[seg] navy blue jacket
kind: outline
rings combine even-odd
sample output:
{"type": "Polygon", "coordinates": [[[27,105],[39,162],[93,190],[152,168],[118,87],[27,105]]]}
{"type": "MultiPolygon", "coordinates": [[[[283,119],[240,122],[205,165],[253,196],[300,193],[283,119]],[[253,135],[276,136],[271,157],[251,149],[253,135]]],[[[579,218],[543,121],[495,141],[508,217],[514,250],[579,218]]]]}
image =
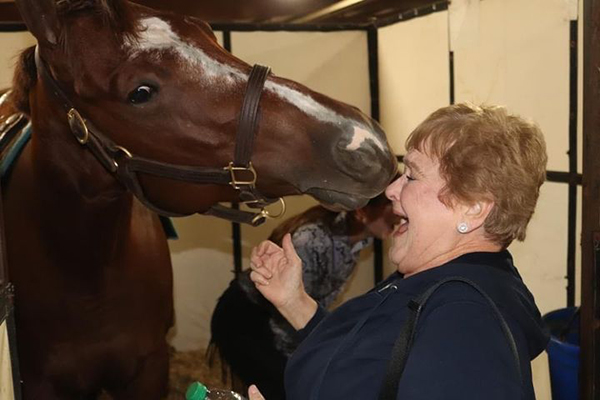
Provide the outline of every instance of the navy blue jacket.
{"type": "Polygon", "coordinates": [[[529,362],[545,349],[549,338],[531,294],[522,281],[507,250],[497,253],[475,253],[464,255],[442,266],[428,270],[404,279],[397,272],[373,290],[344,304],[329,315],[321,308],[299,334],[305,339],[288,362],[285,375],[286,396],[288,400],[320,399],[324,400],[377,399],[393,345],[408,315],[407,301],[415,298],[435,283],[447,277],[460,276],[475,282],[493,299],[508,324],[516,343],[521,363],[522,380],[519,381],[514,358],[505,335],[489,304],[477,291],[462,283],[447,283],[430,298],[419,320],[412,349],[401,380],[397,398],[402,400],[535,399],[529,362]]]}

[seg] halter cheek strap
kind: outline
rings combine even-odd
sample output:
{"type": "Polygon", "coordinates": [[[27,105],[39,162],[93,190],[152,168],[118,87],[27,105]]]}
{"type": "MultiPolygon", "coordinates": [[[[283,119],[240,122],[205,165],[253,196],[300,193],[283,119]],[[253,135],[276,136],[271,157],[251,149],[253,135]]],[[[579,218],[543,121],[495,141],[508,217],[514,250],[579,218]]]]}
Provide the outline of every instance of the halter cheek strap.
{"type": "Polygon", "coordinates": [[[56,80],[52,77],[44,61],[39,54],[39,47],[35,48],[35,60],[39,76],[65,111],[71,132],[79,143],[89,149],[103,166],[147,207],[158,214],[173,217],[186,215],[171,212],[158,207],[147,198],[138,177],[139,173],[196,184],[214,184],[229,185],[239,191],[240,202],[252,208],[261,209],[257,212],[249,212],[217,205],[212,206],[205,214],[236,222],[245,223],[255,226],[262,224],[267,218],[279,218],[285,211],[285,201],[281,198],[273,199],[263,196],[256,188],[257,174],[251,162],[255,132],[258,124],[260,99],[265,82],[270,72],[270,68],[255,64],[250,74],[242,106],[236,139],[235,159],[226,166],[218,168],[179,165],[162,162],[134,155],[124,147],[115,143],[94,126],[91,122],[83,117],[71,102],[56,80]],[[272,214],[264,207],[279,200],[282,210],[276,214],[272,214]]]}

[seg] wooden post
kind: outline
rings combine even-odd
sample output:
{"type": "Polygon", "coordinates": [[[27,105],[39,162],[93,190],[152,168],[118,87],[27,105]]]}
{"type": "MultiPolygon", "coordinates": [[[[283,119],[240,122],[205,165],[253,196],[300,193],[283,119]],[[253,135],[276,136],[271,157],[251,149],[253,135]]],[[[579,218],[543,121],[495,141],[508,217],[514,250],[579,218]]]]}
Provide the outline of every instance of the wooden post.
{"type": "Polygon", "coordinates": [[[600,68],[600,0],[584,0],[583,20],[584,24],[583,85],[583,193],[582,220],[582,277],[581,330],[581,362],[580,389],[581,399],[600,399],[600,230],[600,68]]]}

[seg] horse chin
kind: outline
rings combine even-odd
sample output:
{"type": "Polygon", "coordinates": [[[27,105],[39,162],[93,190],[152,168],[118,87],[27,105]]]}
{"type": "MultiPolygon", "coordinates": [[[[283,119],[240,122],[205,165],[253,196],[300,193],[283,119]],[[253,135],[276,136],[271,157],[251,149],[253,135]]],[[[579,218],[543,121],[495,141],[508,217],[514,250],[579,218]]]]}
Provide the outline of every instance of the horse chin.
{"type": "Polygon", "coordinates": [[[344,211],[357,209],[366,205],[370,198],[363,196],[354,194],[350,194],[323,188],[310,188],[305,193],[313,197],[320,202],[323,207],[333,211],[344,211]]]}

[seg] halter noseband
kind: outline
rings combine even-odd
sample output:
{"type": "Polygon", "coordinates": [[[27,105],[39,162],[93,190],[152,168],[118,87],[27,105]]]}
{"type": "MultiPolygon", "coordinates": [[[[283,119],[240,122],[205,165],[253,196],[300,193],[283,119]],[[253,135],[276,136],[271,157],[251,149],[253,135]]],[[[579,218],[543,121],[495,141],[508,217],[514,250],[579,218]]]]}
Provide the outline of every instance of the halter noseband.
{"type": "Polygon", "coordinates": [[[234,160],[224,167],[218,168],[177,165],[144,158],[134,155],[123,146],[119,146],[93,126],[89,120],[84,119],[67,97],[57,81],[50,74],[39,54],[39,47],[35,48],[35,61],[39,75],[65,110],[71,131],[79,143],[89,149],[103,166],[112,174],[147,207],[157,213],[165,216],[176,217],[185,215],[166,211],[153,204],[146,196],[139,181],[138,172],[165,178],[200,184],[218,184],[229,185],[239,191],[240,202],[252,208],[261,209],[257,212],[251,212],[225,207],[218,204],[211,207],[205,214],[237,222],[258,226],[268,218],[279,218],[285,211],[285,203],[282,198],[270,199],[260,194],[256,187],[257,174],[250,160],[253,148],[254,139],[258,118],[258,109],[264,84],[271,68],[260,65],[254,65],[250,74],[241,110],[237,134],[234,160]],[[281,211],[274,216],[264,207],[278,201],[281,205],[281,211]]]}

